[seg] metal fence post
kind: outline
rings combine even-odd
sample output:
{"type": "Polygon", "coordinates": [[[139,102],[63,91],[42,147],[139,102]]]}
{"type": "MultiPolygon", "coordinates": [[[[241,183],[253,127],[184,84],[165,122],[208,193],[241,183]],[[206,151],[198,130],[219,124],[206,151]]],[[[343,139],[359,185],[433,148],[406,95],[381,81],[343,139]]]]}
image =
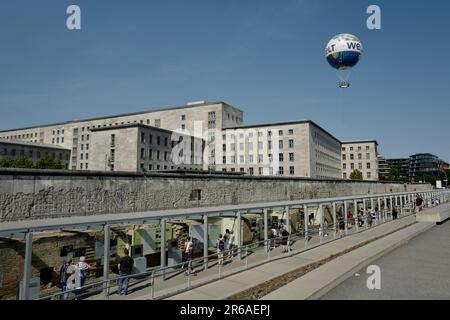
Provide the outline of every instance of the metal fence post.
{"type": "Polygon", "coordinates": [[[154,300],[154,286],[155,288],[154,283],[154,272],[152,272],[151,275],[151,280],[150,284],[151,288],[151,300],[154,300]]]}
{"type": "Polygon", "coordinates": [[[334,239],[336,239],[337,235],[337,230],[338,232],[339,225],[336,220],[336,204],[334,201],[332,204],[333,218],[334,234],[334,239]]]}
{"type": "Polygon", "coordinates": [[[304,205],[304,227],[305,245],[305,249],[308,245],[309,239],[308,231],[309,217],[308,210],[308,206],[306,205],[304,205]]]}

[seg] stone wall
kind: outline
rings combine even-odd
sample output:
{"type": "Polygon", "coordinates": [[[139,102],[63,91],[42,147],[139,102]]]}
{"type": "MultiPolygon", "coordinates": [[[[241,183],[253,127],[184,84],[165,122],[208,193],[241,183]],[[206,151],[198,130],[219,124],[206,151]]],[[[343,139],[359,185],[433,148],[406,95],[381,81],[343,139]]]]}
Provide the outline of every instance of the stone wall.
{"type": "Polygon", "coordinates": [[[185,208],[274,201],[293,200],[393,192],[426,190],[432,187],[428,184],[412,184],[339,180],[317,180],[301,178],[261,177],[250,177],[237,175],[203,174],[177,173],[143,174],[91,172],[0,169],[0,222],[30,219],[43,219],[68,216],[131,212],[164,209],[185,208]],[[201,190],[201,200],[191,200],[192,190],[201,190]]]}

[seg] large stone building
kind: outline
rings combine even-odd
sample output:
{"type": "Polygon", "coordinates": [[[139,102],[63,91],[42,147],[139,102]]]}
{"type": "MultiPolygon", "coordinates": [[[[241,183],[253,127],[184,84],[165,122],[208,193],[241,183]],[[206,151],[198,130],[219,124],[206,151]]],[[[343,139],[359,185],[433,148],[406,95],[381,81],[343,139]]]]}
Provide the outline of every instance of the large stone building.
{"type": "Polygon", "coordinates": [[[18,140],[10,139],[0,139],[0,159],[11,160],[17,160],[24,156],[33,162],[37,162],[45,156],[47,156],[53,159],[60,160],[61,164],[63,168],[68,169],[69,165],[70,157],[71,150],[66,148],[60,147],[53,145],[42,144],[31,142],[26,142],[18,140]]]}
{"type": "Polygon", "coordinates": [[[318,178],[342,178],[341,172],[340,151],[341,145],[339,140],[313,122],[308,120],[240,126],[224,130],[216,144],[216,170],[244,172],[250,175],[273,175],[318,178]]]}
{"type": "MultiPolygon", "coordinates": [[[[85,150],[90,148],[90,141],[93,129],[103,128],[128,124],[144,124],[173,131],[177,131],[202,138],[207,131],[212,141],[219,130],[219,133],[223,128],[234,127],[243,124],[243,112],[238,109],[223,102],[208,102],[200,101],[182,106],[170,108],[158,109],[140,112],[72,121],[30,127],[11,130],[0,131],[0,138],[4,138],[36,143],[54,145],[72,150],[72,155],[70,161],[70,169],[86,170],[86,159],[81,159],[81,155],[85,153],[85,150]]],[[[213,154],[208,160],[214,165],[214,159],[213,154]]],[[[91,169],[88,164],[87,170],[91,169]]]]}
{"type": "Polygon", "coordinates": [[[357,141],[342,141],[342,177],[345,179],[349,179],[351,174],[354,170],[359,170],[362,174],[363,180],[373,180],[375,181],[379,179],[378,160],[378,152],[377,150],[378,144],[376,140],[361,140],[357,141]]]}
{"type": "Polygon", "coordinates": [[[90,150],[86,150],[83,146],[80,155],[80,169],[112,171],[128,171],[135,172],[139,171],[143,172],[157,170],[174,170],[178,169],[197,170],[203,169],[203,139],[180,133],[175,132],[138,123],[96,128],[91,129],[92,135],[90,142],[90,150]]]}

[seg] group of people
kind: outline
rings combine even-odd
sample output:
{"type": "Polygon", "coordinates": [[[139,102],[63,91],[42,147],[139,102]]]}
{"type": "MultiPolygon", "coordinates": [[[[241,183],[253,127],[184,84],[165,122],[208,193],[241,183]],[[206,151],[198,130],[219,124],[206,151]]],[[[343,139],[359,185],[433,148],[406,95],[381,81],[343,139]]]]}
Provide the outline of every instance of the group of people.
{"type": "MultiPolygon", "coordinates": [[[[69,292],[73,291],[77,300],[79,300],[85,293],[85,285],[88,273],[88,270],[92,268],[86,261],[86,257],[81,256],[78,263],[73,264],[71,258],[64,261],[59,270],[60,287],[62,291],[61,300],[67,300],[69,296],[69,292]]],[[[120,295],[127,295],[128,291],[128,285],[129,277],[132,273],[134,261],[129,255],[129,251],[126,247],[124,250],[124,255],[120,258],[118,266],[119,274],[119,285],[117,293],[120,295]]]]}
{"type": "Polygon", "coordinates": [[[278,245],[276,244],[280,243],[282,247],[282,252],[285,253],[289,251],[289,239],[288,239],[290,234],[287,229],[287,227],[282,224],[278,224],[280,225],[272,225],[271,231],[269,236],[271,245],[270,249],[274,249],[278,245]]]}
{"type": "Polygon", "coordinates": [[[219,234],[219,236],[216,242],[216,245],[218,257],[218,263],[219,265],[223,265],[224,261],[224,257],[226,259],[230,259],[230,262],[234,254],[235,243],[235,239],[234,232],[228,229],[227,228],[225,234],[219,234]]]}
{"type": "Polygon", "coordinates": [[[63,293],[61,299],[65,300],[68,298],[70,290],[75,290],[74,292],[78,300],[85,292],[84,286],[86,281],[88,270],[92,267],[86,263],[84,256],[81,256],[78,263],[74,264],[72,263],[72,259],[70,258],[64,261],[59,270],[60,286],[63,293]]]}

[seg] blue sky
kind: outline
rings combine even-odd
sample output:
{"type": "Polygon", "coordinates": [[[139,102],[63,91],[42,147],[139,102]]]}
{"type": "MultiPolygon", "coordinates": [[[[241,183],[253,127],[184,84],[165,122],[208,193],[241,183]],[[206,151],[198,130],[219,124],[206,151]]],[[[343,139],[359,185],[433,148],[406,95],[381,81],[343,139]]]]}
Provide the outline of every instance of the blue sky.
{"type": "Polygon", "coordinates": [[[300,119],[314,120],[341,140],[356,139],[377,139],[380,145],[379,151],[388,157],[399,157],[418,152],[432,152],[450,162],[450,59],[446,56],[450,50],[449,31],[450,2],[445,0],[414,1],[348,0],[344,1],[306,0],[201,0],[132,0],[128,1],[100,0],[43,0],[37,1],[1,0],[0,8],[0,129],[5,129],[178,105],[197,100],[225,101],[244,110],[245,124],[300,119]],[[364,57],[351,73],[351,89],[338,89],[336,72],[327,64],[323,51],[328,40],[337,33],[352,33],[360,38],[365,48],[364,57]],[[82,31],[66,30],[66,8],[71,4],[78,4],[82,11],[82,31]],[[382,30],[369,31],[366,26],[366,8],[371,4],[378,4],[382,10],[382,30]]]}

